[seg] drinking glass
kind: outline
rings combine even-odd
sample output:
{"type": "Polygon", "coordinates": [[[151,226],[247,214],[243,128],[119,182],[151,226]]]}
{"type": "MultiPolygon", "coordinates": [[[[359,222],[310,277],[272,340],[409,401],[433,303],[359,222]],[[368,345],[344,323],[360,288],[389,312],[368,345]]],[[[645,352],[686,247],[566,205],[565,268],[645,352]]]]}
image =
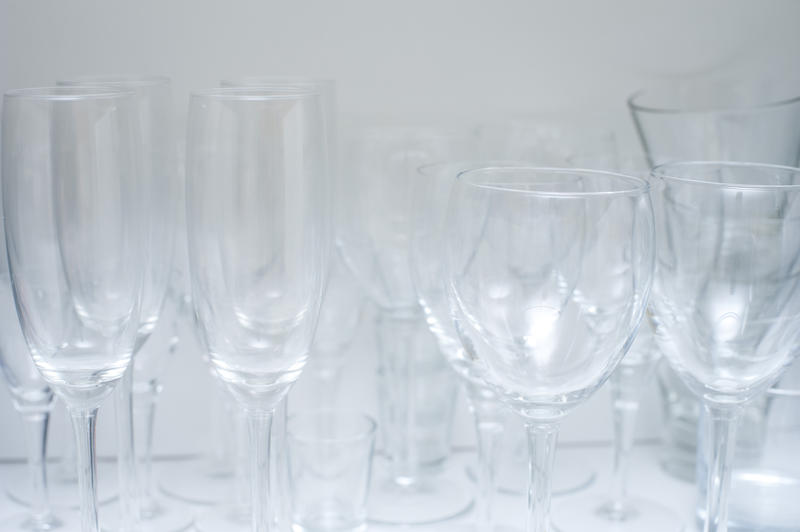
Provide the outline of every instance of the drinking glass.
{"type": "MultiPolygon", "coordinates": [[[[46,454],[48,427],[54,398],[52,390],[43,379],[32,362],[28,348],[22,333],[16,313],[6,253],[1,252],[6,249],[4,234],[0,234],[0,371],[9,387],[14,407],[21,415],[25,431],[25,439],[31,491],[28,514],[9,524],[12,530],[26,530],[41,531],[58,529],[64,523],[52,513],[49,498],[46,467],[46,454]]],[[[2,214],[0,205],[0,220],[2,214]]]]}
{"type": "MultiPolygon", "coordinates": [[[[137,478],[133,409],[136,365],[153,366],[153,362],[143,358],[162,357],[160,350],[143,350],[142,347],[156,327],[163,304],[171,271],[176,218],[173,214],[176,210],[179,189],[175,164],[175,146],[172,134],[170,80],[164,77],[152,76],[110,76],[101,75],[74,78],[58,82],[64,86],[106,86],[134,92],[141,135],[141,166],[138,178],[144,187],[145,201],[149,215],[143,218],[145,246],[143,294],[140,309],[142,313],[132,369],[126,372],[117,388],[115,398],[117,430],[117,456],[119,491],[119,528],[125,531],[136,529],[142,518],[140,504],[140,488],[137,478]]],[[[157,523],[150,523],[158,530],[162,527],[157,523]]],[[[143,389],[143,382],[138,382],[138,388],[143,389]]]]}
{"type": "Polygon", "coordinates": [[[473,162],[453,162],[425,165],[420,168],[414,180],[414,193],[416,210],[414,214],[410,256],[412,277],[429,328],[438,341],[439,349],[461,380],[464,387],[476,428],[478,462],[475,519],[474,529],[482,531],[495,530],[492,500],[496,490],[494,460],[500,439],[504,436],[503,427],[507,411],[494,392],[482,382],[473,361],[464,350],[452,322],[444,282],[444,267],[441,255],[443,247],[443,228],[449,197],[457,175],[463,171],[482,164],[473,162]]]}
{"type": "Polygon", "coordinates": [[[589,528],[594,531],[622,532],[646,530],[652,532],[678,532],[684,529],[685,524],[676,513],[647,496],[631,495],[628,488],[628,478],[637,417],[642,394],[650,383],[661,355],[655,345],[652,328],[648,321],[643,321],[632,346],[612,374],[609,382],[613,408],[614,424],[614,459],[610,494],[589,493],[565,500],[554,509],[554,520],[559,530],[577,531],[589,528]]]}
{"type": "Polygon", "coordinates": [[[508,405],[525,419],[529,441],[530,467],[528,531],[550,532],[550,479],[560,420],[602,385],[630,346],[646,307],[654,264],[654,230],[648,183],[639,178],[598,171],[528,167],[486,167],[461,172],[452,188],[444,233],[445,280],[453,320],[467,357],[472,359],[481,379],[508,405]]]}
{"type": "Polygon", "coordinates": [[[148,215],[139,159],[140,139],[136,97],[132,92],[103,87],[58,87],[9,91],[4,97],[3,134],[3,203],[10,274],[20,322],[34,362],[41,374],[70,410],[78,444],[82,531],[98,531],[94,442],[95,420],[98,408],[128,368],[140,326],[145,250],[143,228],[148,215]]]}
{"type": "Polygon", "coordinates": [[[703,401],[708,419],[706,439],[708,471],[705,532],[727,530],[727,503],[736,430],[744,406],[774,383],[797,354],[800,337],[800,287],[797,282],[797,270],[800,259],[800,169],[753,163],[721,162],[686,162],[661,165],[652,170],[657,195],[658,267],[652,304],[658,344],[673,368],[692,392],[703,401]]]}
{"type": "Polygon", "coordinates": [[[451,478],[444,469],[449,451],[449,440],[456,389],[455,379],[447,364],[437,351],[434,339],[425,326],[412,280],[409,256],[416,198],[413,192],[414,177],[419,166],[439,160],[456,160],[468,147],[469,140],[461,133],[438,127],[392,126],[372,126],[357,131],[349,144],[347,166],[339,181],[336,232],[336,243],[343,260],[366,294],[378,308],[375,324],[378,356],[379,426],[387,460],[376,460],[369,512],[371,521],[396,524],[435,522],[461,514],[470,504],[470,494],[462,488],[463,480],[451,478]]]}
{"type": "Polygon", "coordinates": [[[674,161],[702,160],[759,162],[795,166],[800,158],[800,130],[796,127],[800,120],[800,94],[783,92],[781,88],[769,90],[744,84],[721,85],[709,83],[685,83],[640,90],[628,98],[628,105],[641,142],[652,166],[674,161]]]}
{"type": "MultiPolygon", "coordinates": [[[[327,178],[320,181],[318,185],[323,191],[324,197],[330,197],[334,188],[331,183],[337,178],[338,160],[336,97],[336,82],[328,79],[319,79],[301,76],[257,75],[249,75],[225,79],[219,83],[223,87],[256,88],[281,92],[290,91],[311,91],[319,94],[326,141],[325,165],[327,178]]],[[[286,435],[285,430],[288,413],[288,399],[280,403],[272,426],[273,442],[272,458],[273,462],[272,472],[274,479],[271,489],[273,501],[272,508],[276,515],[275,519],[280,523],[284,523],[288,526],[288,507],[285,503],[285,497],[279,497],[286,487],[286,435]]],[[[325,242],[330,242],[332,238],[332,223],[325,228],[330,231],[325,242]]],[[[324,208],[334,208],[336,202],[327,202],[324,208]]],[[[324,299],[320,318],[324,318],[326,304],[324,299]]]]}
{"type": "Polygon", "coordinates": [[[345,532],[366,531],[366,502],[369,490],[370,473],[375,439],[376,422],[362,413],[324,409],[300,412],[289,417],[287,427],[289,467],[289,490],[293,529],[304,532],[330,531],[345,532]]]}
{"type": "MultiPolygon", "coordinates": [[[[766,87],[752,82],[726,84],[704,81],[691,81],[660,86],[638,91],[628,98],[628,106],[641,142],[651,166],[673,161],[704,160],[761,162],[782,165],[796,166],[800,157],[800,99],[794,86],[788,91],[778,82],[766,87]]],[[[698,401],[684,386],[667,364],[658,373],[666,414],[666,442],[663,466],[666,471],[684,480],[693,481],[695,477],[699,414],[702,408],[698,401]]]]}
{"type": "Polygon", "coordinates": [[[325,130],[319,93],[309,90],[276,90],[257,88],[223,88],[197,92],[191,98],[187,139],[187,218],[193,303],[213,370],[248,416],[250,438],[251,508],[251,530],[264,531],[271,529],[272,515],[268,510],[270,428],[273,411],[300,374],[306,362],[318,316],[326,274],[328,209],[325,187],[320,185],[326,177],[325,130]]]}

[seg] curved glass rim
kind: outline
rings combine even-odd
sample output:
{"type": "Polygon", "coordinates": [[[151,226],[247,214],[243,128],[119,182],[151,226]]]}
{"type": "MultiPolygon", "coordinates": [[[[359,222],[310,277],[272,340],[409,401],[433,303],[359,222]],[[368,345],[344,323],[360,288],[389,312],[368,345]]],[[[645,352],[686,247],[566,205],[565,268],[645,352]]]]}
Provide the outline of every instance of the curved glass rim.
{"type": "Polygon", "coordinates": [[[320,409],[302,411],[291,415],[287,418],[286,431],[293,439],[302,442],[339,443],[344,443],[353,442],[367,438],[373,435],[377,429],[377,423],[373,417],[365,413],[358,410],[320,409]],[[349,435],[337,437],[326,437],[322,438],[299,435],[293,433],[290,429],[291,422],[296,419],[309,416],[322,416],[326,415],[332,417],[345,415],[357,418],[359,422],[365,422],[365,430],[349,435]]]}
{"type": "Polygon", "coordinates": [[[741,106],[703,106],[695,108],[684,108],[673,106],[668,106],[660,107],[649,105],[644,105],[636,102],[636,100],[646,94],[652,93],[655,89],[642,88],[636,91],[628,97],[627,102],[629,108],[633,110],[657,114],[683,114],[717,112],[737,112],[769,108],[778,107],[800,102],[800,95],[774,100],[769,100],[761,103],[740,105],[741,106]]]}
{"type": "Polygon", "coordinates": [[[131,90],[100,85],[83,85],[67,86],[63,85],[61,86],[51,86],[17,89],[13,89],[5,92],[4,97],[18,99],[25,99],[49,101],[69,101],[103,99],[126,98],[131,98],[136,95],[131,90]]]}
{"type": "Polygon", "coordinates": [[[219,87],[207,89],[196,90],[191,93],[191,98],[199,98],[229,100],[252,101],[266,101],[297,100],[309,98],[320,97],[321,95],[318,91],[295,86],[277,87],[262,87],[255,86],[251,87],[219,87]]]}
{"type": "Polygon", "coordinates": [[[501,187],[490,183],[482,183],[466,182],[467,185],[496,191],[530,196],[556,198],[576,198],[631,196],[639,196],[648,194],[650,186],[646,180],[638,177],[614,172],[599,170],[576,168],[554,167],[520,166],[490,166],[469,169],[458,173],[456,179],[461,182],[465,182],[464,178],[474,174],[483,173],[494,170],[516,170],[537,173],[560,174],[576,176],[584,175],[610,177],[629,183],[628,187],[615,190],[583,191],[565,192],[554,190],[531,190],[523,188],[517,188],[506,186],[501,187]]]}
{"type": "Polygon", "coordinates": [[[299,76],[291,76],[249,75],[242,75],[244,76],[229,77],[223,78],[220,82],[221,87],[254,88],[262,87],[266,88],[299,85],[321,85],[332,86],[336,80],[325,78],[318,78],[299,76]]]}
{"type": "Polygon", "coordinates": [[[655,178],[692,185],[743,190],[800,190],[800,181],[796,184],[765,184],[727,183],[672,175],[665,170],[671,167],[747,168],[752,168],[784,172],[793,173],[800,176],[800,168],[775,164],[732,161],[678,161],[660,164],[651,169],[651,176],[655,178]]]}
{"type": "Polygon", "coordinates": [[[163,85],[170,84],[171,80],[167,76],[151,75],[137,75],[133,74],[127,75],[106,75],[93,75],[79,76],[58,80],[57,83],[63,86],[79,86],[96,85],[120,87],[141,87],[163,85]]]}
{"type": "Polygon", "coordinates": [[[485,160],[478,159],[472,160],[466,159],[464,160],[441,161],[426,163],[417,167],[417,172],[422,175],[428,177],[436,177],[433,172],[437,169],[447,167],[453,167],[459,170],[453,177],[455,178],[461,173],[470,170],[481,168],[507,168],[511,167],[516,168],[525,167],[529,165],[530,161],[516,160],[491,159],[485,160]]]}

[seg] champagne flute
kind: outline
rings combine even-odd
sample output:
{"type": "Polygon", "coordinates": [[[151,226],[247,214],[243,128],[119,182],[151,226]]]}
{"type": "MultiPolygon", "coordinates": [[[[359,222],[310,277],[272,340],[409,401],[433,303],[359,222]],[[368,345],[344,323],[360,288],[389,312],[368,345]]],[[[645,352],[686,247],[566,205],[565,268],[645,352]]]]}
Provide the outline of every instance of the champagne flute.
{"type": "MultiPolygon", "coordinates": [[[[174,143],[172,135],[170,79],[156,76],[99,75],[74,78],[58,82],[64,86],[105,86],[134,92],[142,140],[141,157],[142,164],[139,176],[144,192],[149,215],[143,218],[145,243],[143,296],[140,309],[142,313],[135,351],[133,365],[152,366],[152,362],[144,359],[163,355],[157,350],[143,350],[142,347],[156,327],[163,304],[171,271],[175,228],[175,205],[179,188],[176,181],[174,143]]],[[[138,529],[141,520],[140,488],[137,478],[133,406],[135,371],[131,369],[125,373],[116,391],[115,399],[117,430],[117,459],[119,490],[119,530],[128,531],[138,529]]]]}
{"type": "Polygon", "coordinates": [[[140,307],[144,274],[144,236],[141,229],[147,214],[140,174],[140,139],[135,94],[105,87],[58,87],[9,91],[4,97],[3,132],[3,202],[10,273],[19,319],[35,365],[70,410],[78,444],[82,531],[98,532],[94,438],[97,410],[128,368],[140,326],[140,307]]]}
{"type": "Polygon", "coordinates": [[[311,90],[244,88],[219,88],[195,93],[191,98],[187,139],[187,223],[193,302],[213,370],[247,414],[250,438],[251,478],[251,531],[260,532],[271,530],[272,516],[268,508],[270,430],[273,411],[298,378],[306,362],[318,316],[326,273],[328,211],[325,189],[325,131],[319,94],[311,90]]]}

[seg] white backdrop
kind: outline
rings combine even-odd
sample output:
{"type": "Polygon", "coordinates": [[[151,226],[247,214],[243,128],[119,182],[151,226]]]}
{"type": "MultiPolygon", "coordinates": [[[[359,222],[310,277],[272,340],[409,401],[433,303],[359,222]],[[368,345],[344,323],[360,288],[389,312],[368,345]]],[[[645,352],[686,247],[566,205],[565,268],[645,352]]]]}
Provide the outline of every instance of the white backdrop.
{"type": "MultiPolygon", "coordinates": [[[[183,117],[189,89],[216,85],[221,78],[246,74],[309,75],[336,79],[343,122],[353,114],[421,122],[443,114],[477,121],[519,114],[591,111],[618,132],[623,142],[635,146],[624,99],[641,86],[672,79],[711,78],[730,80],[752,78],[800,80],[800,1],[671,0],[562,0],[557,2],[528,0],[407,0],[395,2],[360,0],[202,2],[195,0],[141,0],[134,2],[0,0],[0,89],[50,84],[58,78],[84,74],[147,73],[172,77],[177,115],[183,117]]],[[[187,341],[170,365],[157,422],[156,451],[163,454],[202,452],[210,443],[211,381],[195,345],[187,341]]],[[[344,402],[353,405],[374,405],[373,342],[368,320],[355,347],[344,385],[344,402]]],[[[603,391],[567,421],[561,441],[609,439],[610,427],[608,395],[603,391]]],[[[11,406],[4,386],[0,386],[0,458],[23,455],[20,423],[11,406]]],[[[644,403],[640,436],[658,436],[660,414],[653,384],[644,403]]],[[[100,416],[100,453],[113,452],[111,407],[100,416]]],[[[471,442],[471,429],[463,406],[458,416],[457,442],[471,442]]],[[[56,423],[54,447],[67,429],[56,423]]]]}

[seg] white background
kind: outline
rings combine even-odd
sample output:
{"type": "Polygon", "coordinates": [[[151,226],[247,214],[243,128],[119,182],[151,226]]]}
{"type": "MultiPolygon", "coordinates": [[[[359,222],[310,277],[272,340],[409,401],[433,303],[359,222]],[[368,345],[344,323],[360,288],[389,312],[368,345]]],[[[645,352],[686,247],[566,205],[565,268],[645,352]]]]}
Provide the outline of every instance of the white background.
{"type": "MultiPolygon", "coordinates": [[[[723,80],[800,78],[800,2],[769,0],[500,1],[373,0],[317,1],[189,1],[149,0],[130,2],[74,0],[68,1],[0,0],[0,89],[51,84],[55,79],[84,74],[160,73],[172,77],[177,115],[183,117],[189,89],[217,85],[221,78],[247,74],[308,75],[336,79],[343,123],[353,114],[422,121],[446,114],[476,121],[519,114],[591,111],[635,148],[624,99],[637,88],[662,81],[711,77],[723,80]]],[[[210,444],[211,382],[196,345],[186,341],[168,369],[157,425],[156,449],[159,454],[202,453],[210,444]]],[[[373,341],[368,319],[353,350],[343,389],[344,403],[374,408],[373,341]]],[[[603,391],[568,419],[561,440],[602,440],[610,437],[608,394],[603,391]]],[[[4,389],[0,385],[0,458],[23,455],[21,426],[4,389]]],[[[658,437],[660,413],[654,383],[645,399],[639,436],[658,437]]],[[[114,446],[110,406],[100,416],[100,453],[111,454],[114,446]]],[[[457,442],[471,442],[471,429],[463,406],[459,412],[457,442]]],[[[53,442],[55,455],[66,428],[56,423],[53,442]]]]}

